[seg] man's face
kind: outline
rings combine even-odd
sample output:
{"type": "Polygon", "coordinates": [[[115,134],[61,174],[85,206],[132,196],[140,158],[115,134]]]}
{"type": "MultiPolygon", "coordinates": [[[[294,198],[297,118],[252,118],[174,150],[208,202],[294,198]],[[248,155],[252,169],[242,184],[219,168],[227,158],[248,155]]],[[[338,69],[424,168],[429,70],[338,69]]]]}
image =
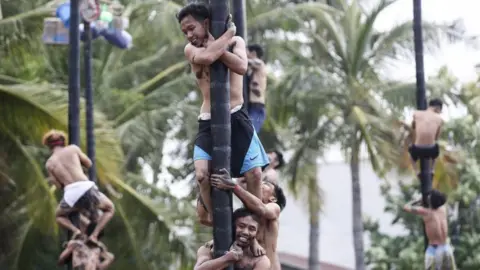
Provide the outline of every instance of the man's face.
{"type": "Polygon", "coordinates": [[[274,152],[269,152],[268,155],[269,161],[272,167],[276,167],[278,164],[278,158],[276,153],[274,152]]]}
{"type": "Polygon", "coordinates": [[[247,52],[247,58],[250,59],[256,59],[257,57],[257,55],[255,51],[251,51],[249,49],[247,52]]]}
{"type": "Polygon", "coordinates": [[[208,20],[206,20],[202,23],[198,21],[190,15],[187,15],[181,22],[181,28],[188,41],[195,47],[199,47],[203,46],[205,40],[208,36],[207,35],[206,26],[208,26],[208,20]]]}
{"type": "Polygon", "coordinates": [[[271,183],[267,181],[263,181],[261,188],[262,194],[262,199],[263,203],[270,203],[272,198],[274,198],[275,194],[275,186],[271,183]]]}
{"type": "Polygon", "coordinates": [[[246,247],[250,246],[252,242],[255,238],[257,234],[258,226],[258,222],[253,219],[252,216],[245,216],[247,217],[242,217],[237,219],[235,225],[236,223],[236,229],[235,233],[236,239],[237,244],[241,247],[246,247]]]}

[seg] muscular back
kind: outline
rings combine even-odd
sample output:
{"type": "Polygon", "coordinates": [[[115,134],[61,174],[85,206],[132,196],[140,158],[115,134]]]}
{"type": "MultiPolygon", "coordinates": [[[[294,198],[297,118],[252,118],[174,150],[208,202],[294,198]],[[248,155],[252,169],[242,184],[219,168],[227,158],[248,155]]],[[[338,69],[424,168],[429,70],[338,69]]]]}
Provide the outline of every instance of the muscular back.
{"type": "Polygon", "coordinates": [[[425,111],[417,111],[414,113],[415,129],[415,144],[420,145],[424,145],[435,144],[437,135],[438,134],[443,123],[442,118],[437,113],[427,110],[425,111]]]}
{"type": "Polygon", "coordinates": [[[431,209],[427,215],[423,217],[425,225],[426,233],[430,244],[435,245],[441,245],[447,243],[448,233],[447,214],[445,205],[437,209],[431,209]]]}
{"type": "Polygon", "coordinates": [[[249,86],[249,92],[250,90],[249,99],[250,103],[254,103],[265,104],[265,99],[267,80],[267,76],[266,67],[263,61],[259,59],[252,60],[251,68],[251,72],[249,86]]]}
{"type": "Polygon", "coordinates": [[[74,182],[88,180],[87,176],[84,173],[82,167],[82,161],[88,168],[90,164],[85,164],[90,162],[88,158],[81,151],[76,145],[70,145],[63,148],[54,151],[50,158],[46,161],[46,167],[49,173],[56,181],[60,183],[63,187],[74,182]]]}

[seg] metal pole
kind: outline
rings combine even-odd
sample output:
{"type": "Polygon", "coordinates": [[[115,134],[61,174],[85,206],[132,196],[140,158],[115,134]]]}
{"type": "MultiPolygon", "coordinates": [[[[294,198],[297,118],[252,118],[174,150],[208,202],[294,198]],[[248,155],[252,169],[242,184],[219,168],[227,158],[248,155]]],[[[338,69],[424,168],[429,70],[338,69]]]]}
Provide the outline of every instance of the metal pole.
{"type": "MultiPolygon", "coordinates": [[[[230,171],[231,131],[230,104],[230,89],[228,71],[227,67],[221,62],[217,60],[210,66],[211,72],[211,112],[212,116],[211,121],[211,129],[213,140],[212,164],[214,172],[218,172],[220,169],[224,168],[230,171]]],[[[231,205],[232,193],[214,188],[212,188],[213,222],[214,228],[213,232],[214,244],[214,257],[217,258],[223,256],[228,251],[231,244],[232,236],[232,207],[231,205]]],[[[226,20],[229,14],[228,7],[228,0],[211,0],[210,4],[212,12],[211,21],[211,33],[215,39],[219,38],[226,30],[226,20]]],[[[225,269],[233,270],[233,266],[230,266],[225,269]]]]}
{"type": "Polygon", "coordinates": [[[84,29],[86,36],[84,47],[85,83],[86,114],[87,155],[92,160],[92,165],[89,170],[89,180],[96,182],[96,161],[95,163],[96,156],[95,147],[94,124],[94,111],[93,100],[92,77],[92,66],[91,62],[92,58],[92,47],[91,49],[92,39],[91,26],[89,22],[84,21],[84,29]]]}
{"type": "MultiPolygon", "coordinates": [[[[80,73],[80,38],[79,25],[80,21],[79,10],[79,0],[70,0],[70,14],[69,37],[69,62],[68,66],[69,74],[69,114],[68,112],[69,120],[68,127],[69,139],[69,143],[79,145],[80,143],[80,79],[79,81],[80,73]]],[[[74,225],[78,226],[79,222],[79,217],[78,213],[70,214],[70,219],[74,225]]],[[[71,259],[67,265],[67,269],[72,269],[71,259]]],[[[67,231],[67,236],[69,240],[71,237],[71,232],[67,231]]]]}
{"type": "MultiPolygon", "coordinates": [[[[246,21],[246,4],[245,0],[231,0],[233,1],[232,5],[233,9],[233,19],[235,24],[237,28],[237,34],[235,35],[242,37],[247,44],[248,40],[246,21]]],[[[244,107],[249,108],[249,93],[248,89],[249,85],[249,80],[248,76],[244,76],[243,91],[244,107]]]]}
{"type": "MultiPolygon", "coordinates": [[[[421,0],[413,0],[413,24],[414,38],[415,52],[416,74],[417,89],[416,93],[417,109],[420,110],[425,110],[427,107],[425,85],[424,67],[423,46],[421,8],[421,0]]],[[[420,174],[419,176],[421,184],[422,201],[424,206],[427,207],[428,203],[427,194],[432,188],[432,177],[429,160],[421,158],[420,161],[420,174]]],[[[425,232],[425,228],[424,226],[425,246],[425,250],[428,245],[428,240],[425,232]]]]}

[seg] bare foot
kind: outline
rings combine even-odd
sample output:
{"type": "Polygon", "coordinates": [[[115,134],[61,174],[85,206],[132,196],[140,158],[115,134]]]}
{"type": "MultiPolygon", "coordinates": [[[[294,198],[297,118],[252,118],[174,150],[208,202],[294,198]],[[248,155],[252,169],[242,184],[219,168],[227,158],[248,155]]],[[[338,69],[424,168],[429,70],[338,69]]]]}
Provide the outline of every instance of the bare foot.
{"type": "Polygon", "coordinates": [[[89,243],[97,246],[100,247],[99,241],[98,240],[96,236],[92,235],[91,234],[88,238],[87,243],[89,243]]]}
{"type": "Polygon", "coordinates": [[[81,239],[82,233],[79,229],[77,232],[76,230],[73,234],[71,238],[71,240],[77,240],[81,239]]]}

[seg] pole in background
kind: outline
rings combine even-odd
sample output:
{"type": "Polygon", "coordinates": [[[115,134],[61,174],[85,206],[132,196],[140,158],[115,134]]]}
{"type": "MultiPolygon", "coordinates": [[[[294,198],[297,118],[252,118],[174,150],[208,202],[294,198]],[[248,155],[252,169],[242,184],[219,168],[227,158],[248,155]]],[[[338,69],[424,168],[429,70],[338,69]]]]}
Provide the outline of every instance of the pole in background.
{"type": "Polygon", "coordinates": [[[86,126],[87,148],[87,154],[91,161],[92,161],[92,165],[89,170],[89,180],[96,182],[96,161],[95,163],[96,156],[95,147],[94,124],[94,111],[93,100],[92,77],[92,35],[90,22],[84,21],[84,30],[86,37],[84,44],[84,60],[85,82],[86,115],[86,126]]]}
{"type": "MultiPolygon", "coordinates": [[[[211,74],[211,129],[213,140],[212,162],[213,168],[213,172],[217,172],[221,169],[226,169],[230,172],[231,134],[230,101],[230,89],[228,71],[227,67],[221,62],[217,60],[210,66],[211,74]]],[[[212,188],[213,223],[214,257],[217,258],[223,256],[229,249],[232,242],[232,208],[231,204],[232,196],[231,192],[212,188]]],[[[228,5],[229,0],[210,0],[210,4],[212,12],[211,17],[211,27],[210,32],[216,40],[226,31],[226,21],[229,14],[228,5]]],[[[225,269],[233,270],[233,266],[230,266],[225,269]]]]}
{"type": "MultiPolygon", "coordinates": [[[[427,106],[425,85],[424,64],[423,42],[422,25],[422,21],[421,0],[413,0],[413,24],[414,38],[415,52],[416,74],[416,84],[417,88],[416,92],[417,110],[425,110],[427,106]]],[[[427,207],[428,203],[427,194],[432,190],[432,177],[429,160],[421,158],[420,161],[420,174],[419,176],[421,185],[422,201],[424,206],[427,207]]],[[[425,232],[425,228],[424,226],[425,248],[427,248],[428,244],[428,240],[425,232]]]]}
{"type": "MultiPolygon", "coordinates": [[[[69,37],[69,62],[68,66],[69,76],[68,86],[69,90],[69,113],[68,111],[69,119],[68,127],[69,139],[69,143],[72,144],[80,145],[80,47],[80,37],[79,26],[80,22],[79,9],[79,0],[71,0],[70,5],[70,14],[69,37]]],[[[79,223],[79,216],[77,212],[70,215],[71,222],[77,227],[79,223]]],[[[70,270],[72,269],[72,261],[70,260],[66,268],[70,270]]],[[[67,236],[69,240],[71,237],[71,232],[67,231],[67,236]]]]}

